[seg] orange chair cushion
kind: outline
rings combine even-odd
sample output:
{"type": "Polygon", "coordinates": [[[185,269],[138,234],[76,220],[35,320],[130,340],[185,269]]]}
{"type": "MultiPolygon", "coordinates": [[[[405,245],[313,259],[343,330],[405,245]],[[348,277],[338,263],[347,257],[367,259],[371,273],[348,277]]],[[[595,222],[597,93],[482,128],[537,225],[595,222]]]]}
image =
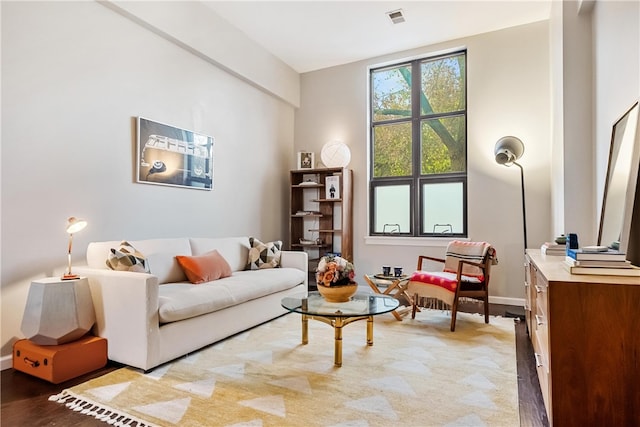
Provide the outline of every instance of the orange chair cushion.
{"type": "Polygon", "coordinates": [[[457,287],[456,275],[454,274],[443,272],[432,272],[416,271],[411,275],[410,281],[415,282],[419,282],[432,285],[438,286],[448,290],[454,293],[457,287]]]}
{"type": "MultiPolygon", "coordinates": [[[[455,292],[458,285],[456,278],[456,274],[447,272],[437,272],[415,271],[409,280],[413,282],[418,282],[441,287],[451,292],[455,292]]],[[[463,283],[481,284],[479,279],[475,277],[461,276],[463,283]]]]}

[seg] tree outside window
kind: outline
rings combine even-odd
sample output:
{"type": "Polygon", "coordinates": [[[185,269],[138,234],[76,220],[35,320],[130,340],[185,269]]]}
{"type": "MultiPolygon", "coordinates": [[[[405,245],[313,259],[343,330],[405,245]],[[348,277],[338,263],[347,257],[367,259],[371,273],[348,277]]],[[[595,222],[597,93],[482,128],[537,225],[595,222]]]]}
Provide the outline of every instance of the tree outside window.
{"type": "Polygon", "coordinates": [[[438,236],[467,236],[466,159],[466,50],[452,54],[416,60],[370,70],[371,105],[370,138],[371,143],[370,174],[370,235],[438,236]]]}

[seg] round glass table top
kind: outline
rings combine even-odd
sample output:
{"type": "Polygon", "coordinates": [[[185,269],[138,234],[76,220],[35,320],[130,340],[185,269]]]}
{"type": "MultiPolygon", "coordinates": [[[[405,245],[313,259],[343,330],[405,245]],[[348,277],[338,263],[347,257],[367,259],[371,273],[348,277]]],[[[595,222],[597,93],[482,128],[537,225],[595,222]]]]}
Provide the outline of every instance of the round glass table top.
{"type": "Polygon", "coordinates": [[[399,302],[396,298],[389,296],[377,294],[363,293],[356,293],[348,302],[338,303],[327,302],[317,291],[307,293],[308,295],[301,294],[283,298],[280,304],[286,309],[290,311],[302,314],[316,316],[341,317],[370,316],[390,312],[398,308],[399,302]]]}

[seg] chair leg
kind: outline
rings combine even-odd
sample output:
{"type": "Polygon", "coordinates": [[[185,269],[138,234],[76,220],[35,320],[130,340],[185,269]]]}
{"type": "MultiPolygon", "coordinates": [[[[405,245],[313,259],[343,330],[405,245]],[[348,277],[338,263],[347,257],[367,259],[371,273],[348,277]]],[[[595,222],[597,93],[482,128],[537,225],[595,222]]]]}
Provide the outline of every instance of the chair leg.
{"type": "Polygon", "coordinates": [[[412,303],[412,319],[415,319],[416,312],[417,310],[418,299],[418,295],[417,292],[414,296],[412,303]]]}
{"type": "Polygon", "coordinates": [[[488,296],[489,295],[485,294],[484,299],[484,305],[485,323],[488,324],[489,324],[489,311],[488,296]]]}
{"type": "Polygon", "coordinates": [[[451,309],[451,325],[450,329],[453,333],[455,330],[455,325],[457,312],[458,304],[458,298],[456,297],[453,302],[451,309]]]}

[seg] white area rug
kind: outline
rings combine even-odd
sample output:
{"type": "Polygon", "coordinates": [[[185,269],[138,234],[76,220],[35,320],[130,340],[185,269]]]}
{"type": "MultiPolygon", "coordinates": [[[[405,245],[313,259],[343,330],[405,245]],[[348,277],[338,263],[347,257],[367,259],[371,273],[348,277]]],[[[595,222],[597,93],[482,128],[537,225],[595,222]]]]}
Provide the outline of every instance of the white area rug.
{"type": "Polygon", "coordinates": [[[401,323],[388,314],[375,317],[373,346],[366,346],[366,320],[353,323],[343,328],[343,366],[338,368],[333,365],[334,336],[332,327],[320,322],[309,320],[309,345],[301,345],[301,315],[290,314],[160,367],[146,374],[132,368],[123,368],[64,391],[51,399],[114,425],[207,426],[327,426],[359,427],[374,426],[519,426],[518,400],[514,325],[512,319],[491,317],[489,325],[484,324],[482,316],[459,312],[455,333],[449,332],[450,320],[448,311],[424,310],[413,320],[406,317],[401,323]]]}

